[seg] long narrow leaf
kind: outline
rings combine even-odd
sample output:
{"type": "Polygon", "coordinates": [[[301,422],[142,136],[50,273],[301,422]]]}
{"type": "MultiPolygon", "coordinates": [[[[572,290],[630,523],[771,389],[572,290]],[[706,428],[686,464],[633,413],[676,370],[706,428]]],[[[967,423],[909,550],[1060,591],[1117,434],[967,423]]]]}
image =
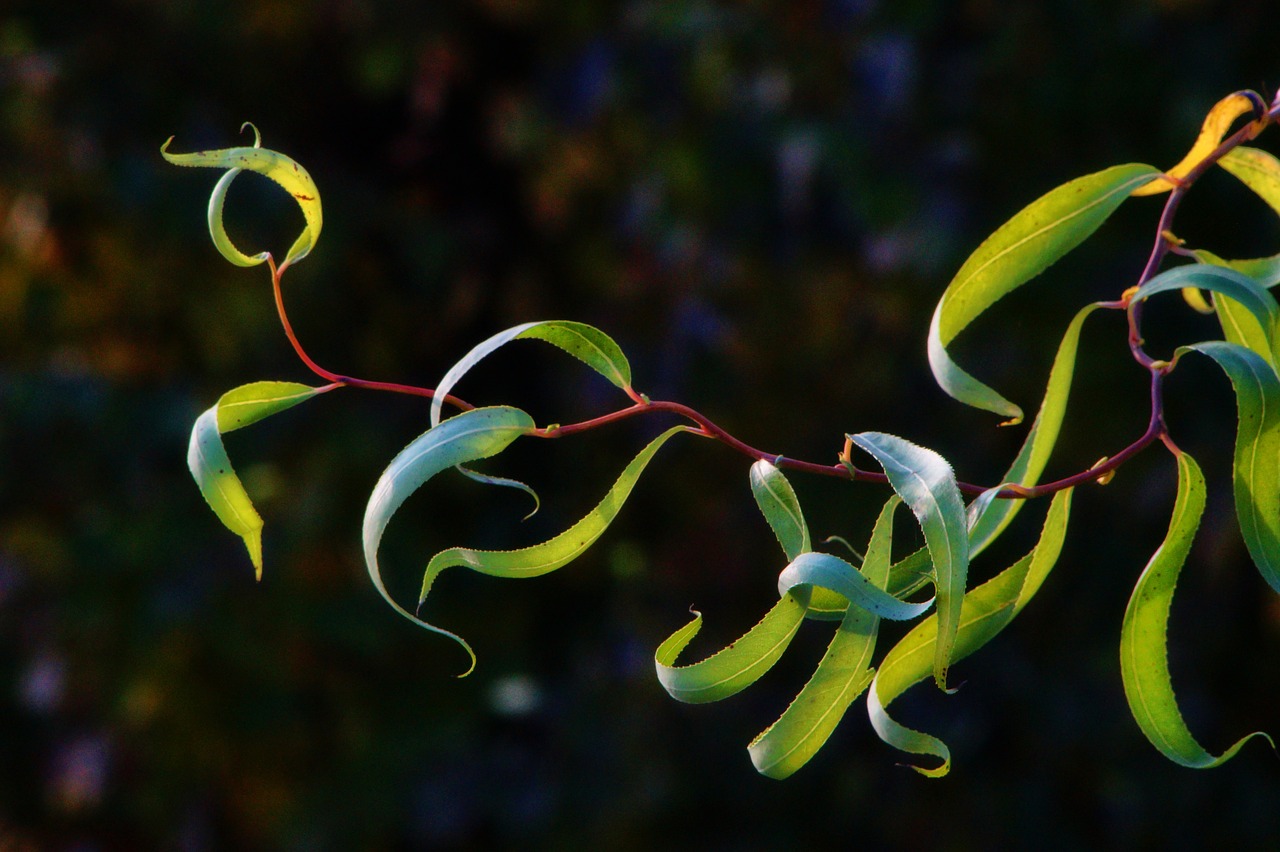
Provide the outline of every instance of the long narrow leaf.
{"type": "Polygon", "coordinates": [[[1257,732],[1244,736],[1219,756],[1208,753],[1194,738],[1180,713],[1172,686],[1167,655],[1167,627],[1173,592],[1180,572],[1190,550],[1205,504],[1204,476],[1190,454],[1179,453],[1177,457],[1180,484],[1167,536],[1137,581],[1123,619],[1120,649],[1121,669],[1125,692],[1133,716],[1151,743],[1170,760],[1190,768],[1209,768],[1217,766],[1233,757],[1246,742],[1256,736],[1272,741],[1265,733],[1257,732]]]}
{"type": "Polygon", "coordinates": [[[534,428],[534,422],[527,413],[511,407],[500,406],[472,409],[449,419],[425,432],[406,447],[392,460],[375,485],[365,512],[362,537],[366,567],[377,591],[392,608],[408,619],[429,630],[457,641],[467,652],[471,664],[464,675],[474,668],[475,656],[468,644],[456,634],[422,621],[395,601],[385,587],[378,559],[378,550],[388,522],[408,497],[439,472],[457,465],[496,455],[522,435],[534,428]]]}
{"type": "Polygon", "coordinates": [[[430,561],[425,571],[419,599],[419,607],[425,601],[436,578],[449,567],[464,566],[480,573],[502,578],[527,578],[549,573],[573,561],[590,547],[615,519],[645,468],[660,448],[675,434],[688,431],[688,427],[676,425],[654,439],[629,463],[597,506],[564,532],[540,544],[512,551],[493,551],[456,547],[439,552],[430,561]]]}
{"type": "Polygon", "coordinates": [[[1229,297],[1250,313],[1257,322],[1259,328],[1271,344],[1268,349],[1274,352],[1277,324],[1280,320],[1280,306],[1268,290],[1252,278],[1228,267],[1202,263],[1193,263],[1172,268],[1154,277],[1139,288],[1131,297],[1131,302],[1139,302],[1159,293],[1191,287],[1208,290],[1229,297]]]}
{"type": "Polygon", "coordinates": [[[1073,180],[1037,199],[994,232],[964,263],[944,293],[933,314],[928,341],[928,356],[935,378],[944,391],[963,403],[1005,416],[1015,423],[1021,420],[1023,410],[957,366],[946,350],[956,336],[996,301],[1031,280],[1090,236],[1131,193],[1159,173],[1148,165],[1132,164],[1115,167],[1073,180]]]}
{"type": "MultiPolygon", "coordinates": [[[[756,738],[748,748],[757,772],[777,780],[788,777],[810,760],[825,743],[851,704],[870,682],[875,672],[870,666],[878,631],[879,617],[852,605],[847,610],[814,674],[779,719],[756,738]]],[[[893,511],[902,501],[895,495],[888,501],[877,519],[862,568],[862,574],[873,588],[884,590],[889,577],[893,511]]],[[[796,571],[793,578],[797,584],[817,582],[817,578],[796,571]]]]}
{"type": "Polygon", "coordinates": [[[966,586],[969,559],[968,532],[964,506],[951,466],[937,453],[894,436],[881,433],[866,432],[848,436],[852,442],[875,457],[884,469],[892,487],[911,509],[923,532],[932,563],[940,628],[934,664],[934,677],[939,688],[946,690],[946,681],[966,586]]]}
{"type": "Polygon", "coordinates": [[[1226,154],[1217,164],[1242,182],[1275,211],[1280,214],[1280,160],[1269,152],[1247,146],[1239,146],[1226,154]]]}
{"type": "Polygon", "coordinates": [[[1181,161],[1163,176],[1149,182],[1134,192],[1135,196],[1155,194],[1168,191],[1174,186],[1170,178],[1175,180],[1186,175],[1206,158],[1220,143],[1233,123],[1253,108],[1254,101],[1244,92],[1235,92],[1218,101],[1207,115],[1193,147],[1181,161]]]}
{"type": "Polygon", "coordinates": [[[437,386],[430,410],[430,423],[436,426],[440,421],[444,399],[462,377],[486,356],[512,340],[521,339],[537,339],[551,344],[574,356],[618,387],[624,389],[630,388],[631,376],[629,363],[618,345],[605,333],[587,324],[568,321],[539,321],[525,323],[499,332],[476,346],[448,370],[437,386]]]}
{"type": "MultiPolygon", "coordinates": [[[[964,598],[954,648],[954,659],[959,660],[979,649],[997,635],[1026,605],[1038,590],[1060,554],[1069,515],[1072,491],[1068,489],[1054,495],[1039,540],[1033,551],[993,578],[971,590],[964,598]]],[[[950,766],[950,753],[945,743],[935,737],[903,726],[888,715],[887,707],[908,688],[929,676],[938,636],[938,617],[932,614],[903,637],[882,661],[868,693],[868,711],[873,727],[885,742],[907,753],[938,757],[942,764],[934,768],[912,767],[922,774],[933,777],[945,776],[950,766]]]]}
{"type": "Polygon", "coordinates": [[[234,389],[223,395],[218,402],[199,417],[193,427],[188,448],[188,466],[203,496],[224,525],[244,540],[257,578],[261,579],[263,567],[261,537],[263,522],[229,460],[221,436],[296,405],[319,393],[320,389],[290,382],[257,382],[234,389]]]}
{"type": "Polygon", "coordinates": [[[211,195],[208,213],[209,229],[216,247],[227,260],[239,266],[253,266],[261,263],[269,256],[266,251],[253,256],[246,255],[236,248],[226,233],[223,221],[223,209],[226,194],[231,183],[240,172],[246,170],[261,174],[284,188],[297,202],[304,216],[305,227],[289,250],[282,265],[288,265],[300,260],[310,252],[318,239],[323,222],[320,198],[315,182],[304,168],[286,155],[260,147],[261,139],[256,127],[246,124],[253,129],[255,140],[253,147],[239,147],[174,155],[168,152],[172,137],[161,147],[162,156],[172,164],[182,166],[224,168],[229,170],[217,183],[211,195]]]}
{"type": "Polygon", "coordinates": [[[1229,377],[1236,392],[1238,411],[1238,424],[1233,467],[1234,498],[1241,532],[1254,564],[1270,586],[1280,593],[1280,381],[1273,367],[1255,352],[1229,342],[1211,341],[1183,347],[1178,352],[1198,351],[1214,359],[1229,377]]]}

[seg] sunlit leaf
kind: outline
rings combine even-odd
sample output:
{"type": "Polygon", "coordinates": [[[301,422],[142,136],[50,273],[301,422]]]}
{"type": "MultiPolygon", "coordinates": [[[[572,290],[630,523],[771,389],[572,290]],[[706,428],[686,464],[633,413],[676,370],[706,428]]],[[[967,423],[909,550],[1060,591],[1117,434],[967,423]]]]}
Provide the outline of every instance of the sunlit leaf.
{"type": "MultiPolygon", "coordinates": [[[[1254,279],[1231,268],[1212,264],[1194,263],[1172,268],[1154,277],[1138,289],[1131,297],[1132,302],[1142,301],[1162,292],[1192,287],[1211,291],[1228,298],[1251,315],[1256,324],[1236,323],[1243,342],[1250,347],[1265,345],[1265,351],[1273,353],[1270,359],[1275,364],[1275,353],[1277,325],[1280,320],[1280,306],[1268,290],[1254,279]]],[[[1227,316],[1231,315],[1233,306],[1227,308],[1227,316]]]]}
{"type": "Polygon", "coordinates": [[[425,601],[436,578],[449,567],[464,566],[480,573],[502,578],[527,578],[549,573],[573,561],[590,547],[614,520],[629,496],[640,476],[659,449],[675,434],[690,431],[688,427],[677,426],[669,429],[650,442],[625,468],[597,506],[561,534],[534,546],[508,551],[493,551],[454,547],[437,553],[430,561],[425,571],[419,599],[419,607],[425,601]]]}
{"type": "Polygon", "coordinates": [[[934,665],[934,676],[939,688],[946,689],[947,671],[951,661],[961,604],[965,591],[969,559],[968,536],[965,509],[951,466],[937,453],[894,436],[881,433],[865,432],[848,436],[853,443],[876,458],[883,468],[893,489],[909,506],[922,529],[932,564],[932,578],[936,587],[937,615],[941,627],[934,665]]]}
{"type": "Polygon", "coordinates": [[[1181,765],[1194,768],[1212,768],[1233,757],[1248,740],[1258,736],[1272,742],[1265,733],[1256,732],[1241,738],[1218,757],[1208,753],[1194,738],[1180,713],[1172,686],[1167,653],[1167,627],[1173,592],[1180,572],[1190,550],[1205,504],[1204,476],[1190,454],[1178,453],[1179,484],[1173,514],[1166,537],[1137,581],[1123,619],[1120,651],[1121,669],[1125,692],[1132,714],[1151,743],[1169,759],[1181,765]]]}
{"type": "Polygon", "coordinates": [[[323,220],[318,190],[312,178],[302,166],[284,154],[260,147],[261,139],[255,126],[245,124],[253,129],[255,142],[253,147],[239,147],[182,154],[171,154],[167,150],[173,139],[169,139],[161,148],[162,156],[171,164],[183,166],[225,168],[229,170],[216,184],[211,196],[208,213],[209,229],[216,247],[227,260],[239,266],[254,266],[267,260],[268,251],[249,256],[236,248],[226,233],[223,221],[223,209],[226,194],[231,183],[240,172],[246,170],[261,174],[279,185],[293,197],[301,209],[305,222],[304,229],[289,250],[282,265],[287,266],[305,257],[314,246],[321,231],[323,220]]]}
{"type": "MultiPolygon", "coordinates": [[[[1026,486],[1036,484],[1049,459],[1059,434],[1069,399],[1080,335],[1084,321],[1099,305],[1095,303],[1083,307],[1069,324],[1060,344],[1051,369],[1045,394],[1039,411],[1016,458],[1002,478],[1001,483],[1015,483],[1026,486]]],[[[1025,500],[995,500],[982,514],[977,523],[970,523],[970,559],[981,552],[1004,531],[1024,504],[1025,500]]]]}
{"type": "Polygon", "coordinates": [[[961,402],[1008,417],[1013,423],[1022,420],[1021,409],[956,365],[946,348],[969,324],[995,302],[1045,270],[1092,234],[1137,187],[1145,183],[1158,172],[1148,165],[1132,164],[1115,167],[1074,180],[1054,189],[1022,210],[984,241],[960,269],[944,293],[933,314],[928,341],[929,359],[935,378],[943,390],[961,402]]]}
{"type": "MultiPolygon", "coordinates": [[[[812,758],[827,740],[853,701],[869,684],[874,673],[871,664],[879,623],[877,616],[859,607],[848,607],[816,671],[781,717],[755,739],[749,747],[750,756],[758,772],[769,777],[779,779],[788,777],[812,758]]],[[[888,582],[892,533],[892,514],[901,500],[895,495],[886,504],[875,525],[861,572],[872,588],[883,590],[888,582]]],[[[792,575],[793,585],[787,587],[788,592],[797,585],[821,582],[819,578],[796,570],[792,575]]]]}
{"type": "Polygon", "coordinates": [[[234,389],[223,395],[216,404],[198,417],[191,434],[188,452],[189,468],[203,496],[225,526],[244,540],[258,579],[263,575],[261,535],[263,522],[231,464],[220,435],[241,428],[298,404],[319,393],[320,389],[290,382],[257,382],[234,389]]]}
{"type": "Polygon", "coordinates": [[[454,639],[466,650],[471,662],[466,674],[474,667],[475,657],[468,644],[456,634],[424,622],[395,601],[386,589],[378,559],[378,550],[388,522],[408,497],[439,472],[458,465],[496,455],[518,438],[534,428],[533,418],[521,410],[504,406],[470,409],[424,432],[406,447],[392,460],[375,485],[365,512],[362,537],[366,566],[377,592],[400,614],[430,631],[454,639]]]}
{"type": "Polygon", "coordinates": [[[924,614],[933,605],[933,599],[918,603],[905,602],[893,596],[868,580],[865,575],[848,562],[832,554],[810,552],[801,554],[781,572],[778,583],[780,593],[798,584],[809,584],[837,592],[853,605],[890,620],[912,620],[924,614]]]}
{"type": "Polygon", "coordinates": [[[753,683],[774,665],[786,649],[804,619],[808,598],[808,588],[801,588],[785,594],[756,626],[724,649],[698,663],[676,666],[678,657],[700,630],[703,616],[695,611],[693,620],[662,643],[655,653],[655,667],[660,683],[673,698],[684,703],[709,703],[731,696],[753,683]]]}
{"type": "MultiPolygon", "coordinates": [[[[1025,606],[1038,590],[1060,554],[1070,509],[1071,493],[1070,488],[1054,495],[1038,542],[1033,551],[996,576],[973,589],[964,597],[954,644],[954,659],[959,660],[979,649],[997,635],[1025,606]]],[[[882,740],[903,752],[942,759],[941,765],[932,768],[912,767],[922,774],[936,778],[948,773],[950,766],[950,753],[945,743],[935,737],[903,726],[887,714],[887,707],[910,687],[928,677],[936,654],[938,622],[936,613],[915,626],[883,659],[867,694],[868,711],[873,726],[882,740]]]]}
{"type": "MultiPolygon", "coordinates": [[[[1200,132],[1192,148],[1178,164],[1163,174],[1175,179],[1184,177],[1218,147],[1233,123],[1241,116],[1253,109],[1254,101],[1244,93],[1238,92],[1225,97],[1215,104],[1205,118],[1200,132]]],[[[1135,196],[1155,194],[1171,190],[1174,184],[1165,177],[1160,177],[1133,191],[1135,196]]]]}
{"type": "Polygon", "coordinates": [[[1246,146],[1239,146],[1228,153],[1218,161],[1219,165],[1242,182],[1275,211],[1280,214],[1280,160],[1270,153],[1259,149],[1246,146]]]}
{"type": "Polygon", "coordinates": [[[1233,465],[1234,496],[1240,528],[1247,548],[1260,573],[1272,588],[1280,593],[1280,381],[1271,365],[1257,353],[1236,344],[1218,341],[1210,341],[1183,347],[1178,352],[1197,351],[1213,358],[1230,378],[1237,396],[1238,426],[1233,465]]]}
{"type": "Polygon", "coordinates": [[[630,387],[631,375],[629,363],[621,349],[608,335],[587,324],[569,321],[539,321],[522,324],[497,333],[476,346],[449,369],[437,385],[430,410],[430,422],[434,425],[439,423],[445,397],[463,376],[482,359],[510,341],[520,339],[537,339],[551,344],[579,359],[616,386],[625,390],[630,387]]]}
{"type": "MultiPolygon", "coordinates": [[[[1220,293],[1214,295],[1213,306],[1223,330],[1225,339],[1254,351],[1275,366],[1275,356],[1272,351],[1270,337],[1257,318],[1240,303],[1220,293]]],[[[1208,251],[1202,250],[1196,252],[1197,258],[1202,262],[1231,268],[1251,278],[1261,286],[1269,288],[1280,281],[1280,257],[1240,261],[1225,260],[1208,251]]]]}

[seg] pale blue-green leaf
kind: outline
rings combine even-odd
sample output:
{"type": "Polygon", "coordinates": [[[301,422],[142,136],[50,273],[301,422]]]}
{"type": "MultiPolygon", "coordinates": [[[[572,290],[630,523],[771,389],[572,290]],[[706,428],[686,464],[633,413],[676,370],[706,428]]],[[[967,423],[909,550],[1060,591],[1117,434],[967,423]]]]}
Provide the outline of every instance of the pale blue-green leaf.
{"type": "Polygon", "coordinates": [[[939,688],[946,690],[946,678],[951,659],[962,601],[965,593],[969,559],[968,532],[964,505],[950,464],[934,451],[916,445],[901,438],[883,433],[865,432],[847,436],[853,443],[876,458],[883,468],[890,484],[913,512],[922,530],[932,563],[940,630],[934,666],[934,677],[939,688]]]}
{"type": "Polygon", "coordinates": [[[914,619],[924,614],[933,605],[933,599],[918,603],[905,602],[894,597],[868,580],[866,576],[851,564],[837,556],[825,553],[807,552],[800,555],[781,572],[778,582],[779,593],[783,594],[795,585],[808,584],[837,592],[855,606],[891,620],[905,621],[914,619]]]}
{"type": "Polygon", "coordinates": [[[608,335],[589,325],[568,321],[537,321],[522,324],[497,333],[476,346],[448,370],[436,388],[430,410],[431,425],[439,424],[444,399],[462,377],[483,358],[510,341],[518,339],[537,339],[549,343],[579,359],[615,385],[625,390],[630,387],[631,375],[629,363],[619,347],[608,335]]]}
{"type": "Polygon", "coordinates": [[[1261,356],[1247,348],[1227,342],[1211,341],[1183,347],[1177,352],[1198,351],[1214,359],[1229,377],[1235,390],[1238,408],[1238,422],[1233,469],[1234,497],[1239,525],[1248,550],[1261,575],[1274,590],[1280,593],[1280,381],[1271,365],[1261,356]]]}
{"type": "Polygon", "coordinates": [[[935,378],[944,391],[965,404],[997,413],[1017,423],[1023,416],[1020,408],[957,366],[946,349],[956,336],[996,301],[1031,280],[1090,236],[1135,189],[1150,181],[1159,172],[1147,165],[1132,164],[1116,167],[1070,181],[1031,203],[985,240],[966,261],[946,289],[933,314],[928,340],[928,356],[935,378]]]}
{"type": "Polygon", "coordinates": [[[497,406],[469,410],[447,420],[423,433],[406,447],[392,460],[375,485],[365,512],[362,537],[366,567],[377,591],[398,613],[428,630],[455,640],[466,650],[471,663],[464,675],[474,669],[475,657],[468,644],[454,633],[426,623],[397,603],[386,589],[378,559],[378,550],[388,522],[408,497],[439,472],[451,467],[496,455],[518,438],[534,428],[534,422],[527,413],[511,407],[497,406]]]}
{"type": "MultiPolygon", "coordinates": [[[[1244,346],[1262,356],[1275,367],[1276,361],[1271,339],[1257,318],[1239,303],[1222,294],[1215,294],[1213,304],[1227,341],[1244,346]]],[[[1280,282],[1280,256],[1250,260],[1225,260],[1206,250],[1198,250],[1195,255],[1201,262],[1227,267],[1248,276],[1264,287],[1269,288],[1280,282]]]]}
{"type": "Polygon", "coordinates": [[[265,251],[251,257],[238,250],[227,236],[223,222],[223,208],[227,191],[231,183],[240,172],[246,170],[261,174],[284,188],[297,202],[303,214],[305,227],[286,255],[282,268],[300,260],[312,250],[321,231],[323,220],[318,190],[311,176],[297,162],[283,154],[260,147],[260,137],[256,128],[246,123],[255,133],[254,147],[240,147],[183,154],[170,154],[167,150],[172,137],[161,147],[162,156],[171,164],[183,166],[225,168],[229,170],[217,183],[210,199],[208,214],[209,229],[216,247],[227,260],[239,266],[253,266],[265,261],[269,254],[265,251]]]}
{"type": "MultiPolygon", "coordinates": [[[[853,701],[869,684],[874,672],[871,665],[879,622],[878,616],[857,607],[848,608],[814,674],[781,717],[754,740],[749,747],[750,756],[758,772],[772,778],[781,779],[789,776],[810,760],[825,743],[853,701]]],[[[861,572],[874,588],[883,590],[888,581],[892,538],[892,516],[901,499],[894,495],[886,504],[876,522],[861,572]]],[[[815,579],[796,574],[795,580],[808,583],[815,579]]]]}
{"type": "Polygon", "coordinates": [[[1203,749],[1187,727],[1178,707],[1171,681],[1167,653],[1167,627],[1173,592],[1180,572],[1190,550],[1205,504],[1205,487],[1202,472],[1188,453],[1178,453],[1179,487],[1167,536],[1138,579],[1123,619],[1120,652],[1122,677],[1126,696],[1133,716],[1151,743],[1169,759],[1181,765],[1194,768],[1209,768],[1217,766],[1234,756],[1247,741],[1256,736],[1272,741],[1265,733],[1257,732],[1242,737],[1220,755],[1214,756],[1203,749]]]}
{"type": "Polygon", "coordinates": [[[1268,290],[1253,279],[1228,267],[1202,263],[1193,263],[1172,268],[1154,277],[1138,289],[1131,297],[1131,302],[1139,302],[1159,293],[1191,287],[1208,290],[1226,296],[1236,302],[1253,316],[1266,340],[1271,342],[1266,351],[1274,352],[1277,322],[1280,322],[1280,306],[1268,290]]]}
{"type": "MultiPolygon", "coordinates": [[[[964,597],[954,647],[954,659],[959,660],[979,649],[997,635],[1026,605],[1039,589],[1060,554],[1069,515],[1072,491],[1068,489],[1054,495],[1038,542],[1033,551],[991,579],[973,589],[964,597]]],[[[930,615],[901,639],[882,661],[868,693],[868,711],[873,727],[885,742],[907,753],[940,758],[942,764],[934,768],[912,767],[922,774],[933,777],[945,775],[949,771],[950,755],[945,743],[935,737],[903,726],[888,716],[887,707],[909,688],[928,677],[934,657],[938,633],[937,615],[930,615]]]]}

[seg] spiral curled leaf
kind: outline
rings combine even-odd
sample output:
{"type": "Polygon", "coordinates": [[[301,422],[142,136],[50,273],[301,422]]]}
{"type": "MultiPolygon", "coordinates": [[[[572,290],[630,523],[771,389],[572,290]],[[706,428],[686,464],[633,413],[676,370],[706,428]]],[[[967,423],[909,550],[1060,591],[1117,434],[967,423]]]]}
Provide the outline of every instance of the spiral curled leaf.
{"type": "Polygon", "coordinates": [[[319,193],[314,181],[306,170],[291,158],[281,153],[260,147],[261,139],[256,127],[245,124],[254,130],[255,142],[252,147],[238,147],[181,154],[169,153],[168,148],[174,139],[170,137],[160,149],[165,160],[177,166],[222,168],[228,170],[218,181],[211,195],[208,210],[208,225],[213,242],[223,257],[235,265],[248,267],[260,264],[269,257],[269,252],[263,251],[251,256],[240,251],[232,242],[226,232],[223,220],[225,197],[232,181],[244,170],[258,173],[278,184],[293,197],[303,214],[305,225],[286,255],[281,268],[301,260],[313,249],[321,231],[323,219],[319,193]]]}

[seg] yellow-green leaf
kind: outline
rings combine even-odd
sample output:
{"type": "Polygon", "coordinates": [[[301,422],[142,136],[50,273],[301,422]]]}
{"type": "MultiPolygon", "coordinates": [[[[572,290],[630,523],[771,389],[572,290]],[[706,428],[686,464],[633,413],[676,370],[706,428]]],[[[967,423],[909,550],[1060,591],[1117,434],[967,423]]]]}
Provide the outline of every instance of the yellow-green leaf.
{"type": "Polygon", "coordinates": [[[1167,177],[1156,178],[1133,192],[1134,196],[1149,195],[1169,191],[1174,185],[1168,178],[1178,179],[1185,176],[1217,148],[1233,123],[1241,116],[1253,109],[1254,100],[1243,92],[1237,92],[1225,97],[1215,104],[1206,117],[1196,140],[1191,149],[1177,165],[1163,174],[1167,177]]]}

